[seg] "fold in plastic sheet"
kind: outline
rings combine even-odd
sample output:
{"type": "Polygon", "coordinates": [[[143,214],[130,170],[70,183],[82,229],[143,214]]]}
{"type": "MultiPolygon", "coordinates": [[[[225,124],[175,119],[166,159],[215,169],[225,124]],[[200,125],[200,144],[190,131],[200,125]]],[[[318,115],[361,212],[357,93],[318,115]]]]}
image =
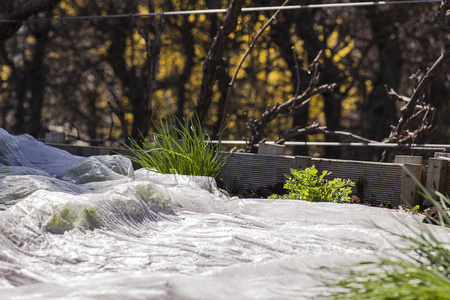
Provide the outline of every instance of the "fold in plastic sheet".
{"type": "MultiPolygon", "coordinates": [[[[14,137],[0,130],[0,254],[0,299],[313,299],[326,291],[323,280],[327,278],[338,278],[340,274],[319,267],[346,268],[359,261],[372,260],[386,252],[393,251],[393,245],[400,243],[399,239],[387,233],[385,229],[398,233],[410,234],[404,225],[421,226],[420,217],[405,212],[358,205],[326,203],[314,203],[292,200],[242,199],[225,197],[216,187],[213,178],[157,174],[146,170],[133,171],[130,161],[120,156],[77,157],[60,150],[48,147],[28,136],[14,137]]],[[[449,241],[449,230],[434,226],[430,228],[440,240],[449,241]]]]}

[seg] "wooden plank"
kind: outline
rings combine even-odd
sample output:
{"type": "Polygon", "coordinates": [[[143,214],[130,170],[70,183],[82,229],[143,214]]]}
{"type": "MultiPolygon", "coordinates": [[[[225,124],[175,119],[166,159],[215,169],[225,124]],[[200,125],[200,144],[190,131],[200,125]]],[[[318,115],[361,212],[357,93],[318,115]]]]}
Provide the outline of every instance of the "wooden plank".
{"type": "Polygon", "coordinates": [[[292,169],[294,164],[294,156],[286,156],[246,153],[234,153],[228,160],[220,174],[225,184],[225,189],[226,189],[232,192],[245,191],[255,191],[261,187],[274,187],[278,185],[283,185],[285,181],[285,175],[290,174],[290,169],[292,169]]]}
{"type": "Polygon", "coordinates": [[[46,143],[47,145],[55,147],[59,149],[64,150],[74,155],[86,157],[100,155],[110,155],[121,154],[125,155],[132,156],[132,152],[130,150],[122,148],[99,147],[85,146],[78,146],[65,144],[53,143],[46,143]]]}
{"type": "MultiPolygon", "coordinates": [[[[450,196],[450,167],[448,167],[447,170],[446,180],[445,184],[445,188],[444,190],[446,195],[449,196],[450,196]]],[[[438,152],[434,154],[435,158],[439,158],[444,159],[448,161],[448,164],[450,164],[450,153],[446,152],[438,152]]]]}
{"type": "Polygon", "coordinates": [[[285,146],[284,145],[272,144],[260,143],[258,147],[258,154],[280,155],[282,155],[284,151],[285,146]]]}
{"type": "Polygon", "coordinates": [[[434,155],[435,158],[440,158],[438,157],[446,158],[450,158],[450,153],[440,152],[436,152],[434,155]]]}
{"type": "MultiPolygon", "coordinates": [[[[115,155],[119,154],[127,156],[134,156],[130,150],[123,148],[96,147],[88,146],[80,146],[64,144],[46,143],[48,145],[68,152],[73,155],[85,157],[101,155],[115,155]]],[[[141,168],[141,167],[138,163],[132,162],[133,166],[135,170],[141,168]]]]}
{"type": "Polygon", "coordinates": [[[45,143],[54,143],[63,144],[65,141],[65,133],[59,132],[49,132],[45,133],[45,143]]]}
{"type": "MultiPolygon", "coordinates": [[[[447,170],[446,180],[445,187],[445,192],[447,197],[450,197],[450,167],[448,167],[447,170]]],[[[448,164],[450,164],[449,162],[448,164]]]]}
{"type": "Polygon", "coordinates": [[[394,161],[394,163],[407,164],[422,164],[423,159],[422,156],[412,156],[400,155],[396,155],[394,161]]]}
{"type": "MultiPolygon", "coordinates": [[[[401,188],[401,198],[403,203],[409,206],[413,207],[417,205],[421,205],[422,202],[419,196],[419,187],[415,180],[403,169],[401,188]]],[[[420,183],[421,178],[422,166],[417,164],[404,164],[403,166],[413,174],[416,178],[420,183]]]]}
{"type": "Polygon", "coordinates": [[[401,205],[401,194],[402,172],[401,164],[356,161],[348,160],[313,158],[312,162],[320,172],[326,170],[333,173],[327,177],[328,179],[339,178],[352,180],[355,184],[352,193],[359,197],[362,202],[366,202],[372,205],[379,205],[385,203],[390,203],[395,207],[401,205]]]}
{"type": "MultiPolygon", "coordinates": [[[[427,190],[433,195],[436,200],[438,197],[433,193],[436,191],[443,193],[447,192],[446,191],[446,183],[448,175],[448,167],[449,161],[445,159],[439,158],[429,158],[428,163],[427,183],[426,186],[427,190]]],[[[431,206],[432,202],[428,199],[424,199],[424,206],[431,206]]]]}
{"type": "Polygon", "coordinates": [[[312,166],[312,162],[311,157],[303,156],[295,156],[293,169],[294,168],[295,169],[303,170],[307,168],[312,166]]]}

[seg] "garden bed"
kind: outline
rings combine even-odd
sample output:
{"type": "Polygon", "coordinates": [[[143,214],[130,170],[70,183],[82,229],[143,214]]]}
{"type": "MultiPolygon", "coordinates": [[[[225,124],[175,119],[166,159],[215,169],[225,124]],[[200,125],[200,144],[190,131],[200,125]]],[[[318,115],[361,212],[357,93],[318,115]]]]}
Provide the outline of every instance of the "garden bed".
{"type": "MultiPolygon", "coordinates": [[[[83,158],[39,143],[28,136],[13,137],[0,131],[1,136],[0,211],[0,293],[4,299],[22,298],[45,299],[51,298],[82,299],[94,298],[149,299],[173,298],[178,299],[278,299],[304,299],[313,298],[330,291],[324,280],[344,278],[351,265],[368,260],[376,261],[385,250],[394,255],[402,253],[396,246],[407,244],[401,235],[411,235],[411,229],[423,229],[422,216],[404,212],[360,205],[329,203],[316,203],[296,200],[233,198],[226,197],[217,189],[213,178],[159,174],[142,169],[134,171],[129,160],[119,156],[102,155],[83,158]]],[[[438,241],[449,242],[449,233],[447,229],[435,226],[428,226],[438,241]]]]}

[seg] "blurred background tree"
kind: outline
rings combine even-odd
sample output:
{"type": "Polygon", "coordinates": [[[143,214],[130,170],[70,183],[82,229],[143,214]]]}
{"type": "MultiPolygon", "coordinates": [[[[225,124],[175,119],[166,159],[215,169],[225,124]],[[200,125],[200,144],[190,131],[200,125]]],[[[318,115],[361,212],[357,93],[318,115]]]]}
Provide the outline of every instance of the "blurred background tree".
{"type": "MultiPolygon", "coordinates": [[[[198,109],[203,75],[203,65],[216,35],[223,24],[225,14],[199,14],[137,18],[132,17],[72,20],[38,20],[46,17],[87,16],[226,8],[231,4],[228,0],[179,1],[125,0],[88,1],[84,0],[38,1],[5,1],[0,2],[0,18],[21,21],[17,23],[0,23],[0,126],[14,134],[26,133],[42,138],[46,131],[62,131],[79,139],[89,140],[91,145],[118,145],[118,141],[126,141],[128,136],[138,137],[140,133],[150,134],[155,110],[165,115],[164,106],[179,117],[191,114],[198,109]],[[30,9],[30,3],[40,3],[34,9],[30,9]]],[[[385,85],[402,94],[411,94],[414,78],[409,78],[419,70],[426,71],[445,48],[445,41],[433,19],[440,3],[414,4],[295,10],[283,11],[258,40],[238,74],[229,108],[223,139],[246,139],[250,136],[245,123],[261,116],[268,105],[284,102],[305,89],[308,84],[306,68],[320,50],[324,50],[320,70],[320,84],[337,83],[336,89],[313,98],[309,104],[288,115],[276,119],[265,132],[267,140],[275,140],[294,126],[303,127],[317,121],[331,130],[343,130],[378,141],[387,137],[398,116],[399,104],[389,98],[385,85]]],[[[215,78],[210,104],[204,118],[205,129],[214,136],[219,132],[229,82],[241,57],[256,34],[273,12],[240,12],[235,29],[229,36],[215,78]]],[[[426,97],[437,110],[435,130],[419,142],[450,144],[449,108],[450,74],[442,71],[433,81],[426,97]]],[[[316,152],[328,157],[376,160],[380,158],[380,150],[328,147],[323,148],[297,147],[294,151],[298,154],[312,154],[316,152]]],[[[247,1],[242,7],[281,5],[282,1],[247,1]]],[[[346,141],[341,138],[317,135],[300,138],[311,141],[346,141]]],[[[292,4],[313,4],[313,1],[292,1],[292,4]]],[[[447,61],[442,70],[449,70],[447,61]]]]}

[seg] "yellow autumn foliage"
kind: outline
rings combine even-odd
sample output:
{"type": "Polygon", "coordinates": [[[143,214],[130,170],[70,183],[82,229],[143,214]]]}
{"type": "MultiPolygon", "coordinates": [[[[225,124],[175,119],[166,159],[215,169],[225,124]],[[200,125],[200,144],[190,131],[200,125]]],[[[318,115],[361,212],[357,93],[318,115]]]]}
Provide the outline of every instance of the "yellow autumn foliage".
{"type": "MultiPolygon", "coordinates": [[[[294,96],[296,86],[292,77],[297,75],[291,73],[286,62],[273,42],[271,41],[268,28],[261,36],[243,64],[237,76],[230,105],[231,114],[228,118],[228,129],[224,137],[242,139],[248,132],[245,128],[245,122],[252,118],[259,118],[267,106],[282,102],[294,96]]],[[[342,113],[344,117],[355,112],[361,100],[360,93],[342,60],[349,55],[359,55],[352,51],[355,47],[350,36],[340,37],[337,28],[325,39],[324,26],[315,23],[312,28],[318,35],[318,40],[326,43],[325,56],[332,61],[348,80],[336,89],[347,97],[342,101],[342,113]]],[[[203,75],[203,62],[207,55],[213,37],[208,29],[213,25],[210,17],[204,14],[190,14],[186,20],[192,25],[194,56],[194,64],[187,82],[178,82],[184,85],[186,102],[183,109],[189,115],[195,107],[200,89],[203,75]]],[[[163,30],[161,38],[161,51],[156,79],[157,83],[163,83],[167,81],[176,81],[181,76],[187,62],[185,51],[185,45],[181,44],[182,38],[177,30],[163,30]]],[[[237,46],[226,50],[225,57],[227,64],[226,73],[232,77],[243,54],[247,50],[252,39],[269,18],[268,14],[244,13],[239,16],[238,24],[235,31],[229,36],[237,46]]],[[[130,34],[126,40],[124,58],[128,68],[144,74],[147,57],[147,44],[137,28],[130,27],[130,34]]],[[[154,89],[153,100],[156,109],[162,102],[173,112],[176,108],[178,96],[176,87],[154,89]]],[[[309,107],[309,122],[317,121],[322,125],[326,125],[323,109],[324,101],[322,96],[315,96],[311,101],[309,107]]],[[[84,6],[87,0],[62,0],[58,8],[54,10],[55,16],[67,15],[72,16],[77,14],[79,8],[84,6]]],[[[303,41],[294,34],[295,30],[293,26],[288,34],[302,68],[308,68],[308,60],[303,41]]],[[[212,126],[219,120],[220,102],[223,96],[216,84],[213,91],[212,104],[207,125],[212,126]]],[[[292,116],[288,116],[275,121],[273,127],[268,130],[268,139],[277,139],[280,132],[287,131],[293,124],[292,116]]],[[[193,3],[171,0],[173,10],[191,10],[207,8],[205,0],[193,3]]],[[[94,45],[92,55],[103,57],[107,55],[111,40],[94,45]]],[[[111,98],[107,88],[100,88],[99,93],[98,109],[107,110],[106,101],[111,98]]],[[[127,111],[126,118],[130,127],[133,120],[128,99],[124,95],[118,94],[127,111]]],[[[1,81],[7,81],[10,70],[1,65],[0,74],[1,81]]],[[[147,4],[137,5],[136,13],[145,14],[150,12],[147,4]]],[[[175,24],[181,27],[185,19],[181,16],[166,16],[165,18],[173,18],[175,24]]],[[[163,0],[155,0],[156,11],[160,11],[167,6],[163,0]]],[[[57,60],[67,54],[50,51],[47,56],[57,60]]],[[[36,42],[36,38],[30,35],[26,40],[31,46],[36,42]]],[[[89,26],[88,32],[94,35],[97,27],[89,26]]],[[[221,0],[221,7],[226,7],[229,1],[221,0]]],[[[101,14],[107,14],[103,6],[99,4],[101,14]]],[[[148,37],[151,43],[155,37],[151,32],[148,37]]],[[[225,15],[218,14],[219,24],[225,15]]],[[[25,57],[30,58],[30,51],[25,51],[25,57]]],[[[371,88],[371,82],[366,82],[367,90],[371,88]]],[[[335,26],[339,26],[342,20],[338,18],[335,26]]],[[[251,6],[251,1],[248,1],[247,6],[251,6]]],[[[106,132],[109,128],[101,129],[106,132]]],[[[157,16],[158,22],[162,18],[157,16]]]]}

